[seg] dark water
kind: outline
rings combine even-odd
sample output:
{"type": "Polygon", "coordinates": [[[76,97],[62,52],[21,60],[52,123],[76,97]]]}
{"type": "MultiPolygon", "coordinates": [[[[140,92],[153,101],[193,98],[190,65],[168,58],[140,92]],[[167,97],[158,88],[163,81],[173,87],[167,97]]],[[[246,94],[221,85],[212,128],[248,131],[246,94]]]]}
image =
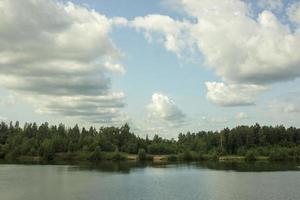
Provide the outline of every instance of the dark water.
{"type": "Polygon", "coordinates": [[[300,200],[300,164],[294,163],[254,163],[250,164],[242,163],[217,163],[211,162],[203,163],[181,164],[161,164],[123,163],[114,163],[105,162],[97,164],[63,165],[24,165],[0,164],[0,199],[3,200],[143,200],[160,200],[262,200],[300,200]]]}

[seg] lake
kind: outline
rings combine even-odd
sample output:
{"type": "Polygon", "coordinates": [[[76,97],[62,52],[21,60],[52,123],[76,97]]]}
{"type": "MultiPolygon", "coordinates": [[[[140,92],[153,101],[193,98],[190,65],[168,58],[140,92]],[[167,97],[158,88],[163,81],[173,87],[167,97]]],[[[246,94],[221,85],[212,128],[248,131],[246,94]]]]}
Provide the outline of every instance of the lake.
{"type": "Polygon", "coordinates": [[[125,162],[121,163],[104,162],[97,164],[61,165],[44,165],[0,164],[0,199],[3,200],[151,200],[249,200],[300,200],[300,164],[292,163],[254,163],[250,164],[242,163],[223,163],[211,162],[183,164],[181,163],[156,164],[148,163],[129,163],[125,162]]]}

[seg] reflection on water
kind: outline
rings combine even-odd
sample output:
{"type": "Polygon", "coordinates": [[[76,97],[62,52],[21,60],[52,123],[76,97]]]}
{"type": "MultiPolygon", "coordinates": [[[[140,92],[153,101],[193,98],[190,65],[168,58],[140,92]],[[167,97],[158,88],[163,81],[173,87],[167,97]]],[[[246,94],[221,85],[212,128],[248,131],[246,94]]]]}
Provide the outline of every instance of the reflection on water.
{"type": "Polygon", "coordinates": [[[77,165],[63,165],[64,163],[54,163],[58,165],[30,165],[0,164],[0,199],[7,200],[118,200],[154,200],[158,199],[169,200],[272,200],[300,200],[300,170],[297,163],[270,163],[264,162],[248,163],[226,163],[212,162],[190,163],[164,163],[108,162],[101,162],[99,163],[71,163],[77,165]]]}
{"type": "Polygon", "coordinates": [[[150,167],[153,168],[173,168],[188,167],[198,169],[224,170],[229,171],[229,170],[233,171],[246,172],[256,172],[279,171],[300,171],[300,163],[294,162],[255,162],[251,163],[241,162],[220,162],[207,161],[203,162],[194,162],[188,163],[172,162],[161,162],[157,163],[149,162],[114,162],[84,163],[78,163],[72,167],[70,167],[70,170],[93,170],[105,172],[111,172],[130,173],[130,171],[134,169],[150,167]]]}
{"type": "Polygon", "coordinates": [[[254,162],[246,163],[248,162],[221,162],[213,161],[191,162],[144,162],[126,161],[116,162],[112,161],[90,162],[52,162],[41,163],[33,162],[21,162],[17,163],[15,162],[11,163],[1,160],[0,164],[12,164],[35,165],[65,165],[69,166],[69,170],[92,170],[104,172],[109,172],[130,173],[131,170],[136,169],[140,169],[149,167],[154,168],[174,168],[187,167],[197,169],[201,169],[220,170],[227,171],[250,172],[257,172],[280,171],[300,171],[300,162],[270,162],[266,161],[254,162]]]}
{"type": "Polygon", "coordinates": [[[245,172],[275,171],[289,171],[300,170],[299,166],[300,164],[300,163],[292,162],[255,162],[251,163],[241,162],[204,162],[206,163],[201,163],[196,166],[204,167],[203,166],[209,169],[222,170],[231,170],[245,172]]]}

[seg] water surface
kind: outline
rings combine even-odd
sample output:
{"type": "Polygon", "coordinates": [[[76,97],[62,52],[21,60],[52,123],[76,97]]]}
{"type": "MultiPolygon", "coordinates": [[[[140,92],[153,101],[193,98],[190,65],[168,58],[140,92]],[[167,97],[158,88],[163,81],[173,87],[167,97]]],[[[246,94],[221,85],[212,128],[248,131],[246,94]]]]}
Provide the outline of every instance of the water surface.
{"type": "Polygon", "coordinates": [[[257,200],[300,200],[300,169],[296,163],[255,163],[251,164],[239,163],[203,163],[181,164],[152,164],[130,163],[113,163],[105,162],[100,164],[60,165],[24,165],[0,164],[0,199],[7,200],[143,200],[157,199],[168,200],[257,200]]]}

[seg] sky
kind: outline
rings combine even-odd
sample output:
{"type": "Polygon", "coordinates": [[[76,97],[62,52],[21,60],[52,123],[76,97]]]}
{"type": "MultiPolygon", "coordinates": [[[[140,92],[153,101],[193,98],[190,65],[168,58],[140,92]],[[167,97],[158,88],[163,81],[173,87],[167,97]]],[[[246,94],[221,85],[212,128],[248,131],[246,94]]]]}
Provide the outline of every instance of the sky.
{"type": "Polygon", "coordinates": [[[35,122],[41,123],[47,121],[51,124],[65,123],[69,126],[119,126],[128,122],[133,132],[141,136],[158,134],[168,138],[176,138],[179,132],[206,130],[218,130],[239,125],[249,125],[257,123],[268,125],[300,126],[300,0],[152,0],[96,0],[0,0],[0,120],[6,121],[35,122]]]}

